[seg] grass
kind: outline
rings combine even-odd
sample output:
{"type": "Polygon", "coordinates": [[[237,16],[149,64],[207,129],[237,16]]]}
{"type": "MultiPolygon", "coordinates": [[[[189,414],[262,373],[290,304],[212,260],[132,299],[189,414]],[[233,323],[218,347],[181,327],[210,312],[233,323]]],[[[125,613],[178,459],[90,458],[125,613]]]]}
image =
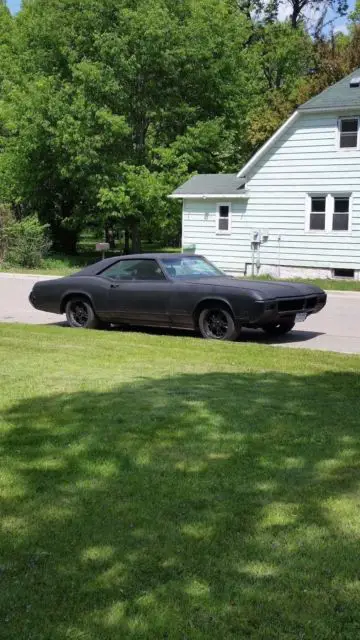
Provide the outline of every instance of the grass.
{"type": "MultiPolygon", "coordinates": [[[[291,279],[287,278],[286,280],[308,284],[314,285],[326,290],[354,291],[360,291],[360,281],[341,279],[332,279],[328,278],[324,279],[316,279],[294,278],[291,279]]],[[[263,280],[276,281],[276,279],[270,276],[264,276],[260,276],[246,277],[246,279],[255,280],[263,280]]]]}
{"type": "Polygon", "coordinates": [[[50,275],[58,275],[62,276],[69,275],[92,263],[100,259],[99,255],[94,253],[79,253],[78,255],[70,256],[65,256],[56,254],[50,255],[43,259],[41,265],[36,268],[26,268],[6,263],[0,264],[0,273],[9,273],[50,275]]]}
{"type": "Polygon", "coordinates": [[[215,344],[198,339],[125,332],[79,332],[65,328],[0,325],[0,582],[0,633],[2,640],[183,640],[216,639],[287,640],[358,640],[360,633],[360,562],[359,555],[360,517],[360,361],[358,357],[237,343],[215,344]]]}
{"type": "MultiPolygon", "coordinates": [[[[360,291],[360,281],[348,280],[317,279],[312,279],[311,283],[327,290],[353,291],[360,291]]],[[[299,282],[309,283],[309,280],[301,279],[296,280],[299,282]]]]}
{"type": "MultiPolygon", "coordinates": [[[[74,273],[84,267],[101,259],[101,254],[92,249],[88,245],[83,243],[79,248],[78,253],[74,255],[54,254],[50,254],[42,260],[41,265],[37,268],[25,268],[10,264],[0,263],[0,273],[9,273],[29,274],[54,275],[65,276],[74,273]]],[[[152,251],[179,252],[181,249],[169,248],[160,248],[155,245],[145,245],[143,251],[152,251]]],[[[122,247],[113,251],[110,251],[105,254],[106,258],[122,254],[122,247]]]]}

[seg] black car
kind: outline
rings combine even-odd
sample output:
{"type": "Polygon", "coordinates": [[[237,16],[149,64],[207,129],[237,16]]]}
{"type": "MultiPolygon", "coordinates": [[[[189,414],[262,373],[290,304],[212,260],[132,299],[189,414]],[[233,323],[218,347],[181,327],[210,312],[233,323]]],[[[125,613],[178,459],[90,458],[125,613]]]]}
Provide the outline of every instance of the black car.
{"type": "Polygon", "coordinates": [[[223,340],[236,340],[242,327],[260,328],[272,335],[286,334],[296,323],[305,320],[307,316],[321,310],[326,303],[326,293],[318,287],[292,282],[262,281],[248,281],[226,275],[202,256],[185,254],[170,254],[160,253],[112,257],[98,262],[70,276],[36,283],[30,295],[30,301],[36,309],[59,314],[65,313],[71,327],[96,328],[119,324],[168,327],[199,330],[204,338],[223,340]]]}

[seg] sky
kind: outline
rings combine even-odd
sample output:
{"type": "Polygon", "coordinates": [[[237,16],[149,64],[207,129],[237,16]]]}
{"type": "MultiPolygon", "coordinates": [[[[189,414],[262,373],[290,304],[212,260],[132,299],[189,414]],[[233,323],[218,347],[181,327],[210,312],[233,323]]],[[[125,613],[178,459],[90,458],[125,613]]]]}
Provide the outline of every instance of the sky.
{"type": "MultiPolygon", "coordinates": [[[[331,27],[333,28],[335,33],[338,32],[346,32],[347,30],[346,26],[348,21],[346,16],[342,17],[336,16],[332,10],[329,10],[326,17],[325,22],[325,26],[328,21],[328,26],[324,30],[325,34],[329,32],[331,27]],[[333,23],[330,22],[332,18],[336,18],[333,23]]],[[[279,3],[279,20],[285,20],[290,14],[290,5],[286,3],[279,3]]],[[[316,18],[319,17],[317,13],[310,9],[305,11],[305,15],[307,19],[308,27],[316,22],[316,18]]],[[[356,0],[348,0],[349,7],[348,12],[351,12],[355,6],[356,0]]],[[[311,33],[311,27],[310,30],[311,33]]]]}
{"type": "MultiPolygon", "coordinates": [[[[334,23],[334,31],[342,31],[346,30],[346,17],[344,18],[338,18],[334,23]]],[[[16,13],[20,8],[21,0],[7,0],[7,4],[9,8],[12,13],[16,13]]],[[[355,4],[355,0],[349,0],[349,10],[353,9],[355,4]]],[[[286,18],[286,12],[282,12],[284,13],[283,17],[286,18]]],[[[280,14],[282,13],[280,8],[280,14]]],[[[331,16],[329,14],[329,19],[331,16]]]]}
{"type": "Polygon", "coordinates": [[[7,0],[7,4],[9,8],[12,13],[16,13],[19,9],[20,8],[21,0],[7,0]]]}

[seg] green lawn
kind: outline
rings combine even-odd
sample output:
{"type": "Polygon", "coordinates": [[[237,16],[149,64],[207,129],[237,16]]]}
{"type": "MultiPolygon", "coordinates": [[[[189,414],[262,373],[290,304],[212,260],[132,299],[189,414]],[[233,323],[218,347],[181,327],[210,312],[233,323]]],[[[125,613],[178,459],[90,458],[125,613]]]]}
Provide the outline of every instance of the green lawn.
{"type": "Polygon", "coordinates": [[[236,343],[216,344],[194,338],[125,332],[85,332],[65,328],[0,325],[0,640],[209,640],[340,640],[357,640],[360,636],[360,357],[236,343]]]}
{"type": "Polygon", "coordinates": [[[69,275],[94,262],[100,259],[99,254],[91,253],[79,253],[78,255],[70,256],[66,256],[52,255],[43,259],[40,267],[36,268],[26,268],[6,263],[0,264],[0,273],[16,273],[50,275],[57,275],[64,276],[69,275]]]}
{"type": "MultiPolygon", "coordinates": [[[[288,280],[307,284],[311,284],[327,290],[354,291],[360,291],[360,281],[341,279],[314,279],[294,278],[288,280]]],[[[257,277],[249,277],[246,279],[257,280],[267,280],[276,281],[275,278],[263,276],[257,277]]],[[[283,280],[287,280],[284,277],[283,280]]]]}
{"type": "MultiPolygon", "coordinates": [[[[74,255],[56,254],[50,254],[42,260],[40,267],[32,269],[20,267],[15,265],[0,263],[0,272],[7,273],[5,272],[32,274],[55,275],[65,276],[73,273],[88,265],[93,263],[101,259],[102,255],[87,245],[81,245],[78,253],[74,255]]],[[[142,250],[152,252],[162,251],[176,253],[181,249],[169,248],[162,248],[155,245],[145,245],[142,250]]],[[[123,254],[122,248],[106,252],[106,257],[114,256],[123,254]]]]}

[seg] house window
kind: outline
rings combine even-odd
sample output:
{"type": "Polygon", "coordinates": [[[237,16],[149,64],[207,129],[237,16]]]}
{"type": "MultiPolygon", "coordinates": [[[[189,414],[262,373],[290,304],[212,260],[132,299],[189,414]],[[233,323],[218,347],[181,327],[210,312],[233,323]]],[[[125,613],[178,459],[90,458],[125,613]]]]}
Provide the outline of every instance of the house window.
{"type": "Polygon", "coordinates": [[[219,204],[217,208],[217,232],[230,232],[231,221],[230,206],[227,204],[219,204]]]}
{"type": "Polygon", "coordinates": [[[334,211],[332,219],[332,230],[337,231],[348,231],[349,227],[349,202],[350,200],[348,196],[343,197],[341,196],[334,196],[334,211]]]}
{"type": "Polygon", "coordinates": [[[351,199],[350,195],[336,194],[321,195],[315,194],[309,197],[307,231],[320,232],[348,232],[350,229],[351,199]]]}
{"type": "Polygon", "coordinates": [[[358,142],[359,118],[345,118],[339,120],[339,146],[341,149],[352,148],[358,148],[358,142]]]}
{"type": "Polygon", "coordinates": [[[311,199],[310,224],[310,230],[325,230],[326,202],[326,196],[312,196],[311,199]]]}
{"type": "Polygon", "coordinates": [[[341,278],[354,279],[355,273],[354,269],[341,268],[333,269],[333,277],[336,278],[341,278]]]}

